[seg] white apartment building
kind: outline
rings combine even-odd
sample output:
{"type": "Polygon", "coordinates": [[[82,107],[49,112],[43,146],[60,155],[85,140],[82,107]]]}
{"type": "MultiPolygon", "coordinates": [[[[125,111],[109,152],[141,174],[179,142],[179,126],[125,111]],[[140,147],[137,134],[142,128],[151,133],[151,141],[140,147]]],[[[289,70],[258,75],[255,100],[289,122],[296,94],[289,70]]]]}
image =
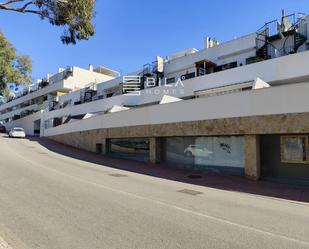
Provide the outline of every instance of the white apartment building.
{"type": "Polygon", "coordinates": [[[74,67],[64,69],[59,67],[59,72],[54,75],[49,74],[46,78],[40,80],[38,84],[34,84],[27,87],[13,98],[9,98],[5,103],[0,104],[0,122],[4,123],[8,130],[14,127],[23,127],[28,135],[40,135],[41,131],[41,122],[44,111],[48,111],[55,102],[59,96],[63,96],[70,92],[79,90],[89,85],[95,84],[113,79],[117,72],[107,69],[101,68],[93,69],[91,65],[87,70],[82,68],[74,67]]]}
{"type": "MultiPolygon", "coordinates": [[[[46,99],[44,108],[33,106],[31,100],[38,97],[31,93],[23,97],[29,101],[29,105],[25,107],[17,99],[0,106],[0,120],[6,121],[6,127],[22,126],[32,135],[26,124],[40,121],[40,135],[54,140],[83,149],[112,156],[199,170],[210,170],[232,174],[242,175],[254,179],[264,178],[309,181],[309,105],[307,94],[309,88],[309,16],[302,14],[287,15],[283,14],[280,19],[267,23],[256,32],[230,41],[219,44],[216,39],[205,38],[205,46],[201,51],[193,48],[165,57],[157,56],[154,62],[145,65],[138,71],[126,76],[110,77],[117,72],[104,68],[96,69],[97,74],[105,78],[97,82],[93,80],[83,81],[84,87],[62,86],[54,90],[52,97],[46,99]],[[12,121],[12,112],[23,113],[26,108],[36,108],[35,117],[28,116],[12,121]],[[54,94],[58,91],[65,94],[54,94]]],[[[79,81],[79,76],[75,75],[73,82],[79,81]]],[[[38,96],[47,96],[49,91],[38,96]]]]}

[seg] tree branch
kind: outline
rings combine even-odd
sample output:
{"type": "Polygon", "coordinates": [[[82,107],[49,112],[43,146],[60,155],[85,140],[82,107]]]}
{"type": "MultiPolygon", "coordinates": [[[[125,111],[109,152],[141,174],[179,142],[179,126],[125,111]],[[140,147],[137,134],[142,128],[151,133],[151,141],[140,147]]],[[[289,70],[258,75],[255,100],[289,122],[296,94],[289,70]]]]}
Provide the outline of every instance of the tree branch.
{"type": "Polygon", "coordinates": [[[94,14],[93,8],[96,0],[0,0],[0,11],[3,10],[14,11],[14,12],[35,14],[41,17],[41,19],[47,19],[52,25],[64,27],[64,33],[61,37],[63,43],[67,44],[71,43],[75,44],[77,40],[85,40],[94,35],[95,31],[92,21],[94,14]]]}
{"type": "Polygon", "coordinates": [[[8,10],[17,12],[26,13],[30,13],[39,15],[45,18],[47,18],[51,20],[51,18],[46,15],[41,11],[40,10],[28,9],[27,8],[31,5],[35,4],[35,1],[32,1],[28,2],[22,6],[20,7],[15,7],[8,5],[17,2],[22,2],[25,0],[8,0],[8,1],[1,3],[0,4],[0,9],[4,10],[8,10]]]}
{"type": "Polygon", "coordinates": [[[0,5],[6,5],[17,2],[21,2],[25,0],[8,0],[8,1],[0,3],[0,5]]]}
{"type": "Polygon", "coordinates": [[[10,6],[0,5],[0,9],[5,10],[7,10],[19,12],[25,13],[29,12],[27,13],[32,13],[40,15],[42,15],[41,11],[35,10],[30,10],[24,9],[30,5],[29,3],[27,6],[24,6],[21,8],[14,7],[10,6]]]}

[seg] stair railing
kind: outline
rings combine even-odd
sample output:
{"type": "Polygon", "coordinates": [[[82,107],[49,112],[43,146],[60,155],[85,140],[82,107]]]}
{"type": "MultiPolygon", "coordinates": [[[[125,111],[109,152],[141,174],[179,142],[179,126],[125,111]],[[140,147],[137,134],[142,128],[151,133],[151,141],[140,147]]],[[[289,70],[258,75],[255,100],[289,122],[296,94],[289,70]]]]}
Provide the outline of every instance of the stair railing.
{"type": "MultiPolygon", "coordinates": [[[[304,17],[304,15],[300,15],[302,16],[298,16],[297,21],[286,31],[288,32],[293,31],[293,30],[303,36],[307,37],[307,25],[304,25],[307,20],[304,17]]],[[[298,51],[295,51],[295,32],[294,34],[294,38],[292,38],[289,36],[286,37],[283,43],[283,45],[281,49],[283,55],[287,55],[292,53],[296,53],[298,51]]]]}
{"type": "Polygon", "coordinates": [[[266,52],[265,58],[262,59],[267,59],[276,58],[282,56],[280,49],[279,49],[274,45],[266,40],[262,39],[256,38],[256,42],[262,44],[264,44],[258,49],[262,49],[263,46],[265,46],[266,52]],[[268,57],[270,58],[267,58],[268,57]]]}

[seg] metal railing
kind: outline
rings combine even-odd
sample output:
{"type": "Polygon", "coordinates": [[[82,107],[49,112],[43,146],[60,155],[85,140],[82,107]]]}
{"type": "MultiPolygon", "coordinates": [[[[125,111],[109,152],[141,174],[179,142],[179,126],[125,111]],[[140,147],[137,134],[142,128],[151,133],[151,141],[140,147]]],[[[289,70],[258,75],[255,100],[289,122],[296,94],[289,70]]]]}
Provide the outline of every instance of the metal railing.
{"type": "Polygon", "coordinates": [[[258,50],[260,54],[267,53],[264,58],[268,59],[290,54],[296,52],[297,48],[297,39],[295,33],[303,37],[307,37],[307,25],[305,25],[307,20],[304,17],[307,15],[303,13],[294,14],[296,13],[289,15],[283,16],[280,23],[277,19],[266,23],[257,31],[256,46],[257,52],[258,50]],[[276,36],[280,36],[285,39],[281,48],[280,49],[276,47],[270,43],[272,37],[276,36]],[[295,36],[291,38],[290,34],[295,36]]]}
{"type": "MultiPolygon", "coordinates": [[[[282,49],[282,54],[285,55],[286,55],[297,52],[298,47],[296,47],[300,44],[297,44],[297,37],[295,36],[303,37],[307,37],[307,26],[306,24],[307,20],[303,17],[306,15],[300,14],[302,15],[298,15],[297,20],[286,32],[289,33],[289,32],[293,32],[294,36],[293,37],[289,36],[286,37],[283,44],[282,49]]],[[[294,20],[295,18],[295,13],[294,15],[294,20]]]]}

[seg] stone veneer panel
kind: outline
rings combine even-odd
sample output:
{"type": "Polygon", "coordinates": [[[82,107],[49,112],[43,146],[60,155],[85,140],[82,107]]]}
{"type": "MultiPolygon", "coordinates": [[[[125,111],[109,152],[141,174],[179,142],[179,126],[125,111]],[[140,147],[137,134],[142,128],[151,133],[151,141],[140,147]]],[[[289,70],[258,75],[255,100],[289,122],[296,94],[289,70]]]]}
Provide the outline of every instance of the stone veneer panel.
{"type": "Polygon", "coordinates": [[[299,133],[309,133],[309,113],[299,113],[295,114],[288,114],[247,117],[243,117],[220,119],[196,121],[162,124],[145,125],[125,127],[108,128],[91,130],[64,134],[49,137],[52,139],[64,137],[65,141],[67,137],[74,136],[74,143],[78,143],[75,140],[85,143],[94,140],[100,140],[103,138],[114,138],[137,137],[154,137],[177,136],[200,136],[229,135],[262,134],[276,134],[299,133]],[[78,134],[84,138],[78,138],[77,134],[78,134]],[[85,135],[89,136],[89,139],[85,138],[85,135]]]}
{"type": "Polygon", "coordinates": [[[149,138],[149,158],[150,162],[154,164],[159,163],[160,163],[161,159],[161,146],[160,148],[161,139],[157,137],[153,137],[149,138]]]}
{"type": "MultiPolygon", "coordinates": [[[[151,138],[150,149],[150,159],[153,163],[159,161],[158,147],[160,143],[155,138],[171,136],[201,136],[234,135],[250,135],[273,134],[290,134],[309,133],[309,113],[296,113],[294,114],[268,115],[248,117],[241,117],[220,119],[185,122],[162,124],[145,125],[137,126],[109,128],[92,130],[70,133],[49,137],[50,139],[85,150],[95,152],[95,146],[97,142],[103,144],[103,153],[106,153],[106,139],[115,138],[129,138],[146,137],[151,138]]],[[[257,152],[254,150],[258,148],[258,140],[256,136],[247,136],[245,143],[246,147],[245,151],[246,155],[245,166],[247,171],[246,174],[251,178],[257,179],[259,175],[258,159],[257,152]],[[249,160],[253,154],[253,163],[249,160]]]]}
{"type": "Polygon", "coordinates": [[[257,135],[245,135],[244,137],[245,151],[245,174],[246,178],[254,180],[258,180],[260,177],[261,172],[260,159],[260,149],[259,136],[257,135]]]}

